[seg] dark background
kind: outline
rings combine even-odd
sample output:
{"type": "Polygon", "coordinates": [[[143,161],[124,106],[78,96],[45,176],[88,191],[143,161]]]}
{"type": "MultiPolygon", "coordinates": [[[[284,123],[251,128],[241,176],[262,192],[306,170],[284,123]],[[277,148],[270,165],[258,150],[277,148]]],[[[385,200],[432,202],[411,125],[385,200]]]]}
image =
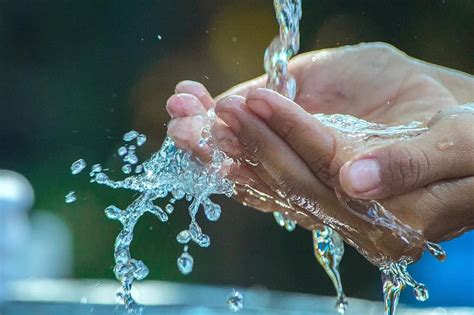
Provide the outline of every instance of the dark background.
{"type": "MultiPolygon", "coordinates": [[[[121,225],[106,219],[102,211],[109,203],[124,207],[132,200],[133,194],[88,184],[87,175],[72,177],[69,171],[70,163],[82,157],[90,164],[101,163],[110,167],[119,176],[119,161],[113,157],[124,133],[133,128],[147,134],[149,141],[141,152],[144,159],[158,149],[164,136],[168,117],[163,107],[178,81],[188,79],[201,81],[215,94],[263,72],[262,62],[264,49],[277,32],[272,1],[189,0],[159,1],[129,0],[89,1],[43,0],[2,0],[0,7],[0,167],[20,172],[30,180],[36,192],[35,208],[53,212],[66,222],[74,237],[74,278],[112,278],[112,245],[121,225]],[[64,194],[73,189],[77,191],[79,201],[70,205],[64,204],[64,194]]],[[[183,203],[167,223],[161,223],[151,216],[144,217],[137,226],[132,255],[144,260],[151,270],[149,278],[183,282],[252,286],[257,285],[274,289],[333,295],[331,283],[312,255],[310,232],[298,228],[291,234],[276,225],[272,217],[220,197],[224,213],[217,224],[201,219],[203,229],[213,237],[210,249],[191,248],[195,261],[194,273],[183,277],[176,268],[176,259],[182,249],[175,243],[175,236],[189,221],[183,203]]],[[[383,1],[303,0],[303,18],[301,22],[302,51],[373,41],[387,42],[417,58],[474,74],[474,0],[383,1]]],[[[346,246],[346,254],[341,267],[347,295],[378,300],[381,296],[379,272],[352,249],[346,246]]]]}

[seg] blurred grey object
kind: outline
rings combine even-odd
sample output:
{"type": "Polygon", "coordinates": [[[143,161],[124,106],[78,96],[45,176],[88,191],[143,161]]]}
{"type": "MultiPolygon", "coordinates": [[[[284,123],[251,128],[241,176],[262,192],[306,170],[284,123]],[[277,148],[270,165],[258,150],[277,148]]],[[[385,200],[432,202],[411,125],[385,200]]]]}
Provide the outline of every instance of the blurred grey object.
{"type": "MultiPolygon", "coordinates": [[[[108,280],[48,280],[25,280],[11,283],[9,287],[11,300],[4,305],[2,315],[27,315],[66,314],[70,315],[89,314],[127,314],[126,310],[116,305],[115,298],[115,293],[119,285],[116,281],[108,280]]],[[[227,296],[234,288],[202,285],[191,285],[157,281],[146,281],[137,284],[134,292],[139,302],[145,305],[142,315],[165,314],[215,315],[220,314],[232,314],[227,307],[227,296]]],[[[235,288],[244,295],[245,306],[238,314],[312,315],[331,314],[337,314],[334,306],[335,298],[296,293],[272,291],[261,288],[235,288]]],[[[397,314],[402,315],[415,314],[424,315],[430,314],[434,315],[449,314],[464,315],[473,314],[474,309],[468,308],[411,308],[401,305],[397,314]]],[[[383,314],[383,307],[382,303],[349,298],[349,307],[347,315],[355,314],[374,315],[383,314]]]]}
{"type": "Polygon", "coordinates": [[[28,180],[20,174],[9,170],[0,170],[0,302],[8,298],[6,287],[9,281],[31,277],[59,277],[70,276],[72,264],[72,240],[69,230],[62,220],[53,214],[45,211],[37,211],[30,217],[29,213],[34,201],[34,191],[28,180]]]}

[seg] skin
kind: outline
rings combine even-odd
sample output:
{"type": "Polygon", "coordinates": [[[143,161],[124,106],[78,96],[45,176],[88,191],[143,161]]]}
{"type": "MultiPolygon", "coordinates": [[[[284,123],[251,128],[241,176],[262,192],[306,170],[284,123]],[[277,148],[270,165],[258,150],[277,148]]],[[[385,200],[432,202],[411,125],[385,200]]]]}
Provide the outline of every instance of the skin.
{"type": "Polygon", "coordinates": [[[236,200],[261,211],[281,211],[294,219],[302,226],[311,230],[323,222],[339,232],[343,238],[377,266],[392,260],[409,259],[416,260],[421,254],[424,239],[436,242],[452,238],[471,228],[474,224],[474,113],[467,111],[453,112],[456,106],[474,101],[474,78],[469,75],[423,62],[409,57],[387,44],[371,43],[312,52],[297,56],[290,63],[289,68],[299,87],[294,102],[264,87],[267,79],[263,76],[237,86],[213,99],[204,86],[197,82],[183,81],[177,85],[175,93],[167,102],[167,109],[172,118],[167,131],[179,147],[191,150],[204,162],[209,160],[209,147],[198,147],[201,129],[206,120],[206,111],[213,109],[218,117],[211,131],[218,146],[237,161],[226,173],[236,182],[236,200]],[[428,131],[410,139],[401,141],[377,139],[370,142],[352,141],[350,137],[320,123],[313,117],[314,113],[338,113],[352,115],[369,121],[391,125],[405,124],[417,120],[427,126],[428,131]],[[408,244],[396,233],[344,207],[337,198],[334,189],[344,196],[365,200],[377,200],[405,225],[419,233],[412,234],[408,244]]]}

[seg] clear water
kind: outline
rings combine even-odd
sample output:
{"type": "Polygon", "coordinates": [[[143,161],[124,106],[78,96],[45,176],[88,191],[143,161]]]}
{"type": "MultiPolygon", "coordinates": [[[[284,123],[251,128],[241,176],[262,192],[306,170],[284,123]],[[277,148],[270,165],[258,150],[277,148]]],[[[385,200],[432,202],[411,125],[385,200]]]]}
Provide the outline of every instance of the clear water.
{"type": "MultiPolygon", "coordinates": [[[[137,166],[135,173],[140,166],[140,172],[120,180],[111,179],[104,170],[97,168],[95,172],[90,173],[91,181],[115,189],[125,189],[136,191],[140,195],[124,210],[112,204],[105,209],[106,216],[110,219],[119,221],[123,227],[116,239],[114,247],[114,256],[115,260],[114,273],[116,277],[122,284],[122,289],[118,294],[120,301],[132,309],[135,303],[131,294],[131,289],[134,281],[143,279],[150,273],[147,267],[141,260],[133,259],[130,250],[134,227],[142,215],[147,212],[154,214],[162,222],[168,221],[169,215],[173,213],[175,200],[185,199],[190,202],[188,209],[190,220],[189,226],[177,235],[177,241],[184,246],[182,254],[177,258],[178,270],[185,275],[192,271],[194,260],[192,256],[188,251],[190,243],[194,243],[201,247],[210,247],[210,237],[203,233],[196,219],[196,215],[201,208],[209,221],[216,221],[220,218],[221,208],[209,198],[213,194],[224,194],[231,197],[233,193],[233,184],[220,174],[221,167],[231,162],[223,153],[210,144],[212,155],[211,162],[205,165],[196,159],[189,153],[177,148],[171,138],[166,138],[160,150],[152,155],[150,159],[137,166]],[[159,198],[168,198],[169,202],[163,209],[153,203],[159,198]]],[[[119,154],[123,159],[124,164],[122,171],[127,174],[131,173],[130,155],[136,157],[134,145],[125,145],[119,148],[119,154]]],[[[137,145],[145,138],[134,130],[126,133],[123,138],[125,142],[136,141],[137,145]]],[[[137,158],[134,164],[139,163],[137,158]]]]}
{"type": "Polygon", "coordinates": [[[337,310],[339,314],[344,314],[348,306],[348,302],[344,293],[339,272],[339,265],[344,253],[344,246],[343,241],[337,232],[326,226],[322,226],[313,231],[313,240],[315,257],[324,269],[330,278],[337,292],[336,310],[337,310]]]}
{"type": "MultiPolygon", "coordinates": [[[[279,35],[274,38],[265,52],[264,61],[264,67],[268,76],[267,87],[278,92],[289,99],[294,100],[297,88],[295,80],[288,70],[288,62],[299,50],[300,41],[299,28],[299,22],[302,16],[301,0],[274,0],[274,4],[277,21],[279,25],[279,35]]],[[[329,227],[323,226],[313,232],[314,248],[314,253],[317,259],[331,279],[336,290],[338,298],[336,304],[336,308],[339,313],[343,314],[347,307],[347,301],[345,297],[340,279],[339,266],[344,250],[344,244],[339,235],[329,227]]],[[[277,223],[291,233],[296,227],[296,222],[283,214],[278,212],[274,212],[274,217],[277,223]]]]}

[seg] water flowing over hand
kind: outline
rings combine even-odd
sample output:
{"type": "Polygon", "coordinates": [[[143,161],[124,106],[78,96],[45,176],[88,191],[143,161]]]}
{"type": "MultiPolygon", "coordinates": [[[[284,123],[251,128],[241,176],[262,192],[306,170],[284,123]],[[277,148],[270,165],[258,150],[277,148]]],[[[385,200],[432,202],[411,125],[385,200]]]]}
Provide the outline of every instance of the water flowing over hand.
{"type": "MultiPolygon", "coordinates": [[[[462,132],[464,147],[469,145],[469,128],[472,124],[472,114],[463,114],[464,122],[459,123],[441,114],[432,119],[438,111],[472,101],[473,82],[471,77],[413,59],[385,44],[364,44],[356,46],[307,53],[294,58],[290,63],[290,72],[294,75],[298,89],[294,103],[276,93],[260,88],[265,85],[266,77],[261,77],[233,88],[214,101],[202,85],[191,82],[183,82],[177,86],[175,95],[170,98],[167,108],[173,118],[169,126],[169,133],[179,146],[193,151],[205,160],[207,148],[199,146],[200,118],[208,109],[215,109],[218,117],[212,132],[223,150],[240,161],[231,168],[229,174],[237,183],[237,200],[258,209],[288,213],[302,226],[312,230],[321,219],[334,228],[372,262],[378,264],[388,259],[396,261],[405,257],[416,259],[422,250],[419,244],[407,244],[390,230],[370,223],[347,211],[338,200],[333,189],[339,189],[352,196],[360,198],[365,197],[351,190],[351,183],[347,181],[349,166],[369,152],[399,152],[413,155],[406,143],[415,148],[428,140],[435,141],[437,134],[450,135],[444,132],[456,125],[462,132]],[[427,127],[430,120],[429,132],[399,143],[382,138],[372,141],[369,149],[363,142],[353,144],[347,136],[318,122],[312,115],[318,113],[330,114],[341,113],[388,125],[398,125],[420,120],[420,128],[427,127]]],[[[388,181],[396,184],[377,191],[375,196],[365,196],[378,199],[402,222],[424,234],[427,239],[435,241],[450,237],[467,228],[465,220],[446,220],[447,210],[455,209],[459,213],[472,213],[469,200],[473,185],[472,172],[443,182],[442,171],[435,177],[426,176],[411,186],[403,184],[403,179],[412,173],[404,171],[407,165],[399,164],[392,180],[382,172],[396,163],[385,159],[390,165],[381,165],[383,183],[388,181]]],[[[469,159],[463,158],[464,164],[459,169],[469,172],[469,159]]],[[[365,168],[358,168],[362,176],[365,168]]]]}

